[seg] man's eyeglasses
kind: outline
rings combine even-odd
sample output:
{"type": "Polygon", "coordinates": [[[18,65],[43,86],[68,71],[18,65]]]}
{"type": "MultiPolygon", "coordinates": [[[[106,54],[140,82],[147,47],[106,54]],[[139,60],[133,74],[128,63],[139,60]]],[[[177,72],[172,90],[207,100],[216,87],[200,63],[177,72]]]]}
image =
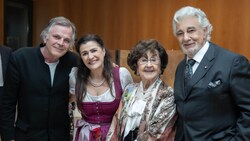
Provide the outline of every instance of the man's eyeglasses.
{"type": "Polygon", "coordinates": [[[138,64],[140,65],[144,65],[148,63],[149,61],[151,64],[155,64],[156,65],[160,63],[160,60],[157,58],[152,58],[148,59],[144,58],[142,58],[138,60],[138,64]]]}

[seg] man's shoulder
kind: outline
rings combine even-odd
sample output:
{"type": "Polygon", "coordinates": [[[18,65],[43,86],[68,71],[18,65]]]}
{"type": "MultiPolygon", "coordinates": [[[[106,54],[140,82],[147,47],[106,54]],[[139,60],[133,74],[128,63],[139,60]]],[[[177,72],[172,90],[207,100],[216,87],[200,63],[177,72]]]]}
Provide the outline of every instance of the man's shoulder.
{"type": "Polygon", "coordinates": [[[220,56],[225,56],[223,57],[228,56],[228,57],[231,56],[231,57],[242,56],[239,54],[229,50],[226,48],[213,43],[210,43],[210,46],[214,48],[216,53],[220,56]]]}
{"type": "Polygon", "coordinates": [[[16,49],[18,50],[13,51],[13,55],[26,54],[30,54],[30,52],[33,52],[38,49],[35,47],[22,47],[20,48],[16,49]]]}
{"type": "Polygon", "coordinates": [[[236,61],[236,62],[240,60],[243,61],[243,60],[247,62],[248,62],[248,59],[244,56],[242,55],[229,50],[223,47],[217,46],[219,45],[212,44],[211,48],[212,46],[214,49],[216,59],[217,57],[219,61],[220,60],[219,62],[223,62],[223,64],[230,63],[236,61]]]}
{"type": "Polygon", "coordinates": [[[62,56],[60,60],[65,63],[66,62],[70,62],[70,65],[75,66],[78,64],[79,64],[80,60],[80,58],[78,54],[72,51],[68,51],[63,57],[62,56]]]}
{"type": "Polygon", "coordinates": [[[79,56],[76,52],[72,51],[68,51],[65,55],[66,57],[74,60],[79,60],[81,58],[79,56]]]}
{"type": "Polygon", "coordinates": [[[11,52],[12,50],[13,49],[7,46],[1,45],[0,46],[0,50],[5,50],[3,51],[11,52]]]}
{"type": "Polygon", "coordinates": [[[13,52],[20,52],[33,51],[39,49],[36,47],[23,47],[19,48],[13,52]]]}
{"type": "Polygon", "coordinates": [[[67,54],[74,57],[78,56],[78,54],[76,52],[72,51],[68,51],[67,54]]]}

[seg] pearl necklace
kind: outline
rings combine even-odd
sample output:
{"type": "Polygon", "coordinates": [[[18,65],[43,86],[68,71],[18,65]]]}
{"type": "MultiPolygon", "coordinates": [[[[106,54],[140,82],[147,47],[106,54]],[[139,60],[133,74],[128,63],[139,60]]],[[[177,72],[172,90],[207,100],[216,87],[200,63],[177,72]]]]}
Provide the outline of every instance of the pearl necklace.
{"type": "Polygon", "coordinates": [[[104,81],[105,83],[105,78],[104,78],[98,83],[99,82],[94,82],[90,76],[89,78],[89,83],[94,87],[101,87],[99,86],[103,85],[104,81]]]}

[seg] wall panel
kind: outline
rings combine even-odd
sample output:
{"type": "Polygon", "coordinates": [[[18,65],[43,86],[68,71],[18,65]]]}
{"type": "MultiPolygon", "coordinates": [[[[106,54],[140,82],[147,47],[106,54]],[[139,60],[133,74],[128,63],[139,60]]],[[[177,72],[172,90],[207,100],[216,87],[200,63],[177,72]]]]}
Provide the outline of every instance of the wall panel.
{"type": "Polygon", "coordinates": [[[4,6],[3,1],[5,0],[0,0],[0,44],[2,45],[3,44],[4,34],[4,18],[3,20],[4,14],[4,7],[3,9],[4,6]]]}
{"type": "Polygon", "coordinates": [[[148,38],[154,38],[158,40],[169,50],[178,50],[179,47],[172,31],[172,18],[175,11],[183,6],[189,5],[198,7],[205,11],[214,27],[212,34],[212,41],[221,46],[235,52],[245,55],[250,59],[250,51],[248,51],[248,42],[250,38],[250,34],[247,33],[250,31],[250,16],[247,15],[250,13],[250,0],[166,0],[74,0],[69,2],[68,0],[34,0],[34,32],[33,43],[36,44],[40,42],[39,35],[41,30],[51,17],[62,15],[70,18],[76,25],[78,29],[78,36],[88,33],[95,33],[101,35],[109,49],[116,49],[116,48],[128,50],[134,45],[135,45],[138,40],[148,38]]]}

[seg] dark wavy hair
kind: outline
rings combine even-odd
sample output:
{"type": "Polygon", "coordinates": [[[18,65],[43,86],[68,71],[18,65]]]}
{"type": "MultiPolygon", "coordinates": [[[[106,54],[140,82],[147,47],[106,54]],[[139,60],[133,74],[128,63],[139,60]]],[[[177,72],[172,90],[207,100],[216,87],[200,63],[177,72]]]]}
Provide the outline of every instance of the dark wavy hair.
{"type": "Polygon", "coordinates": [[[156,49],[159,53],[159,55],[161,63],[161,74],[163,74],[166,67],[167,67],[168,61],[168,55],[165,49],[164,48],[157,40],[153,39],[150,39],[146,40],[142,40],[140,41],[133,47],[128,55],[127,59],[127,63],[132,70],[133,70],[136,75],[137,73],[138,64],[137,63],[140,58],[148,51],[155,52],[156,49]]]}
{"type": "MultiPolygon", "coordinates": [[[[111,81],[111,79],[113,75],[113,67],[111,59],[111,56],[108,50],[105,48],[104,43],[100,36],[99,36],[95,34],[87,34],[78,39],[75,45],[76,51],[77,51],[79,55],[81,55],[80,50],[80,46],[89,42],[92,41],[96,42],[101,49],[105,49],[104,64],[103,75],[105,79],[108,83],[110,88],[112,88],[111,81]]],[[[88,67],[86,67],[86,66],[82,60],[81,60],[78,66],[78,71],[76,79],[76,87],[75,91],[78,105],[79,108],[79,106],[86,94],[86,86],[88,82],[88,78],[90,75],[90,71],[88,67]]],[[[111,93],[113,96],[112,92],[111,90],[111,93]]]]}

